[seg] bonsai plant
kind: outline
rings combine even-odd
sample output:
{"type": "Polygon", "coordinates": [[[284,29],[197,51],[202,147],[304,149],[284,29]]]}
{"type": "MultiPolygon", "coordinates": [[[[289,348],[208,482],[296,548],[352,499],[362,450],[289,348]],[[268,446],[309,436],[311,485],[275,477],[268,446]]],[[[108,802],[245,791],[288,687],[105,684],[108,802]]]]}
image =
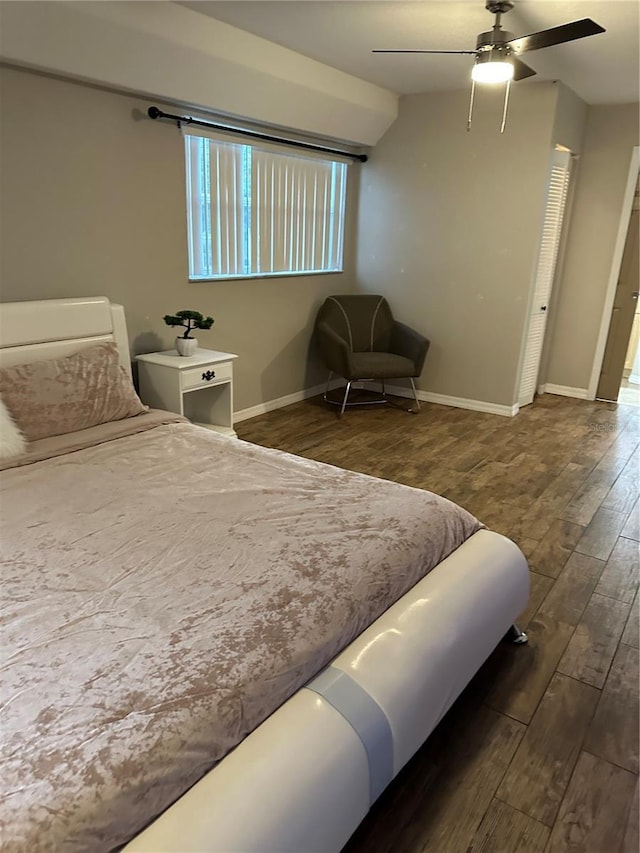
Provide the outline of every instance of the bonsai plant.
{"type": "Polygon", "coordinates": [[[214,322],[213,318],[209,316],[205,318],[200,312],[191,310],[182,310],[173,315],[165,315],[163,319],[168,326],[185,328],[186,330],[182,335],[178,335],[175,340],[176,348],[180,356],[188,356],[193,355],[198,346],[198,339],[191,336],[191,332],[195,330],[207,330],[211,328],[214,322]]]}

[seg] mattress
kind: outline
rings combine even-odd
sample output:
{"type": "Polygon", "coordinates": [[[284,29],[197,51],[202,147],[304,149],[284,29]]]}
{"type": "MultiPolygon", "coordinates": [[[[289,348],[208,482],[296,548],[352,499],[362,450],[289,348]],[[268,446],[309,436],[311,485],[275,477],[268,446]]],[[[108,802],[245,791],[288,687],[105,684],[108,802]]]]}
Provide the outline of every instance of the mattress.
{"type": "Polygon", "coordinates": [[[105,851],[122,846],[187,790],[402,595],[482,526],[468,512],[435,495],[234,440],[171,418],[150,415],[130,419],[131,423],[88,430],[49,449],[50,459],[34,449],[33,463],[5,471],[0,479],[2,507],[2,646],[4,657],[0,725],[4,751],[2,825],[3,850],[105,851]]]}

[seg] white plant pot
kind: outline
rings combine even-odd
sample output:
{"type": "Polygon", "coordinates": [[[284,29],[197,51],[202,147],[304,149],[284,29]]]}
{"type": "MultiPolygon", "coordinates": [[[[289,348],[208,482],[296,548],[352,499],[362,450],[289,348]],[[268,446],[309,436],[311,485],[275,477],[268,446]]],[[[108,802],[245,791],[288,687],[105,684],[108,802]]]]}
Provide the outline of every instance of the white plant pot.
{"type": "Polygon", "coordinates": [[[175,341],[175,346],[180,356],[188,357],[194,355],[198,347],[198,340],[195,338],[186,338],[178,336],[175,341]]]}

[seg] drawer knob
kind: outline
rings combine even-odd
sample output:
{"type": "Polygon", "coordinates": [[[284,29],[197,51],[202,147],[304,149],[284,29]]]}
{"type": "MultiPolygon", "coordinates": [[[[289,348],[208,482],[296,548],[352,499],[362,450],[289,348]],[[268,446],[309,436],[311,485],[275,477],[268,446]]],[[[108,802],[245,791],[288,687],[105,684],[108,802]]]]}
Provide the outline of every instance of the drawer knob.
{"type": "Polygon", "coordinates": [[[210,381],[211,379],[215,378],[215,371],[209,370],[208,370],[202,373],[202,380],[210,381]]]}

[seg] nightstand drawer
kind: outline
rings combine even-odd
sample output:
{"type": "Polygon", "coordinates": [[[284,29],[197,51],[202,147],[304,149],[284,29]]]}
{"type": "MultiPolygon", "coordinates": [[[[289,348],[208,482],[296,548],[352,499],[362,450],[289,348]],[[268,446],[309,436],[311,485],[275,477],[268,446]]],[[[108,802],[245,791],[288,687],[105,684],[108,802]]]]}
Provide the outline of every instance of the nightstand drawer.
{"type": "Polygon", "coordinates": [[[215,385],[220,382],[230,381],[232,377],[232,362],[224,362],[218,364],[204,365],[198,368],[181,371],[181,386],[183,390],[191,389],[215,385]]]}

